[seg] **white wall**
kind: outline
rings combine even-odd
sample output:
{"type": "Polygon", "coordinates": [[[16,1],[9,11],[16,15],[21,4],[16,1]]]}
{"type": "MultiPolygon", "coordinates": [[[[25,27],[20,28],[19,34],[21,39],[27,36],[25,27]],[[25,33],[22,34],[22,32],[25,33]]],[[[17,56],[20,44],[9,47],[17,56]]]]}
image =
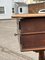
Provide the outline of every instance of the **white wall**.
{"type": "Polygon", "coordinates": [[[7,19],[11,18],[12,12],[12,0],[0,0],[0,6],[4,6],[5,8],[5,13],[4,14],[0,14],[0,19],[7,19]]]}
{"type": "Polygon", "coordinates": [[[22,14],[24,13],[28,13],[28,6],[21,6],[19,7],[18,8],[18,13],[22,14]],[[21,13],[20,13],[20,9],[21,7],[23,12],[21,13]]]}
{"type": "Polygon", "coordinates": [[[31,4],[35,2],[36,1],[30,0],[26,0],[26,1],[27,4],[31,4]]]}
{"type": "Polygon", "coordinates": [[[15,2],[25,2],[27,0],[12,0],[15,2]]]}

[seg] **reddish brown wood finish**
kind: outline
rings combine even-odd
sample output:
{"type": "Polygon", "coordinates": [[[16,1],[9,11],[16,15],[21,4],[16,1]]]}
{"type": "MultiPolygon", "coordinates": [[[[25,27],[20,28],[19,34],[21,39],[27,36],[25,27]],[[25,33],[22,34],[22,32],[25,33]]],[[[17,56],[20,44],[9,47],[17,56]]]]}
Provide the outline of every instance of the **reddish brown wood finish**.
{"type": "Polygon", "coordinates": [[[45,43],[45,17],[40,18],[42,17],[36,17],[30,18],[32,17],[28,18],[30,17],[21,19],[19,26],[21,27],[19,27],[21,31],[20,40],[20,42],[22,50],[23,51],[29,51],[27,50],[31,51],[29,50],[34,51],[38,51],[39,53],[39,60],[45,60],[44,57],[45,43]]]}
{"type": "Polygon", "coordinates": [[[34,18],[25,18],[21,19],[20,24],[21,34],[20,38],[20,42],[22,46],[22,49],[23,51],[26,50],[24,51],[29,50],[45,50],[45,17],[39,18],[41,17],[36,18],[38,17],[34,18]]]}
{"type": "Polygon", "coordinates": [[[44,51],[39,51],[39,60],[45,60],[44,57],[44,51]]]}

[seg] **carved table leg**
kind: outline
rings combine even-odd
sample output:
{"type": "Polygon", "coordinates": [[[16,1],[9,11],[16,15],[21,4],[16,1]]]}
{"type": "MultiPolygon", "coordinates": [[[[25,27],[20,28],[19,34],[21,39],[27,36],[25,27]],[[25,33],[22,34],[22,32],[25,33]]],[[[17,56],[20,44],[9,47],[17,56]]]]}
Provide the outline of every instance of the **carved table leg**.
{"type": "Polygon", "coordinates": [[[44,51],[39,51],[39,60],[44,60],[44,51]]]}

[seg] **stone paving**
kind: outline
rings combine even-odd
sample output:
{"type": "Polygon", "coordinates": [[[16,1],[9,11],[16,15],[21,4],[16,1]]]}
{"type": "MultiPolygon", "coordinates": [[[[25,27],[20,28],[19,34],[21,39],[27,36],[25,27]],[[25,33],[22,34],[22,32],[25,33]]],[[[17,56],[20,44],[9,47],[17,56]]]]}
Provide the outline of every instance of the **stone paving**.
{"type": "Polygon", "coordinates": [[[20,50],[20,46],[18,36],[14,36],[15,33],[17,33],[17,20],[16,19],[14,20],[0,20],[0,60],[38,60],[38,58],[39,54],[32,51],[28,52],[21,52],[20,50]]]}

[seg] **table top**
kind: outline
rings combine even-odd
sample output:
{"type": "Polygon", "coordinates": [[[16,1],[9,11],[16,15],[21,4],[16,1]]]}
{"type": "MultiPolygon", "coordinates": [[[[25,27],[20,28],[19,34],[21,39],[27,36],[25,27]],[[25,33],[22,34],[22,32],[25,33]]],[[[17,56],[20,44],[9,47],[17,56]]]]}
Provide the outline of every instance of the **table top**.
{"type": "Polygon", "coordinates": [[[45,14],[14,14],[13,13],[12,18],[20,18],[31,17],[45,17],[45,14]]]}

